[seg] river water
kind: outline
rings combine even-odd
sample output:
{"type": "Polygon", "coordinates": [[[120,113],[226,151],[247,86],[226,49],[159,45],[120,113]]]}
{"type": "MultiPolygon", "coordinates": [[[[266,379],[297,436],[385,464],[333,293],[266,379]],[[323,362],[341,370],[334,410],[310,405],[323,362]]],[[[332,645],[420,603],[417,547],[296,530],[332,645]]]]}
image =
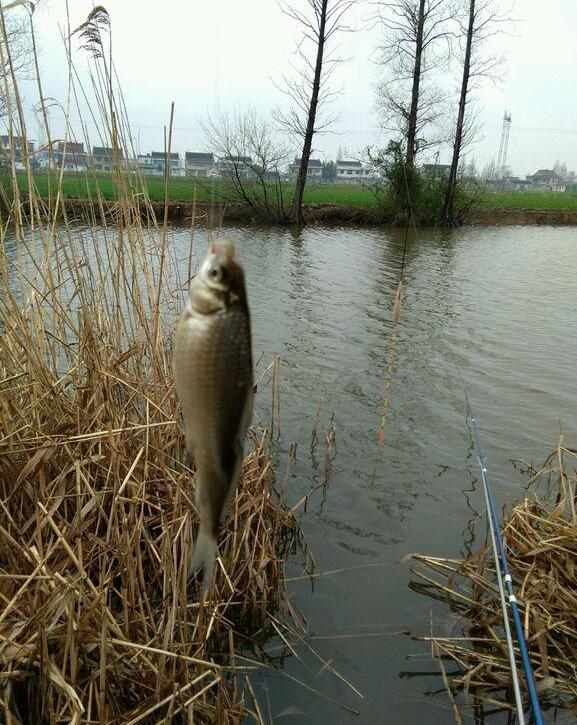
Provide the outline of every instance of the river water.
{"type": "MultiPolygon", "coordinates": [[[[389,230],[311,227],[299,233],[286,229],[230,228],[221,231],[234,242],[246,271],[253,324],[255,358],[261,371],[275,354],[281,355],[282,424],[280,466],[283,471],[290,442],[298,441],[297,461],[288,486],[288,498],[295,502],[323,475],[323,439],[334,412],[335,452],[328,494],[312,500],[302,522],[319,572],[344,571],[289,583],[290,596],[309,623],[312,646],[364,695],[362,700],[302,649],[283,661],[284,671],[360,712],[355,716],[283,676],[271,674],[254,679],[264,715],[299,723],[451,723],[452,715],[444,695],[433,697],[427,694],[443,687],[426,645],[403,633],[428,634],[432,613],[437,631],[446,634],[453,625],[446,609],[408,588],[413,576],[405,557],[413,551],[452,558],[466,553],[469,520],[485,509],[466,423],[465,389],[472,400],[499,502],[509,502],[521,494],[524,481],[509,459],[543,460],[564,426],[567,439],[575,444],[577,372],[577,232],[572,228],[512,227],[422,231],[408,240],[404,270],[405,294],[385,443],[379,446],[378,434],[390,341],[392,306],[403,254],[404,234],[389,230]],[[310,456],[311,430],[321,401],[317,460],[310,456]]],[[[189,233],[174,231],[173,240],[187,254],[189,233]]],[[[202,254],[206,237],[201,231],[196,244],[202,254]]],[[[476,526],[481,539],[485,532],[483,520],[476,526]]],[[[298,577],[298,559],[290,569],[298,577]]],[[[273,641],[270,656],[280,651],[273,641]]]]}
{"type": "MultiPolygon", "coordinates": [[[[278,443],[279,479],[283,477],[291,443],[299,443],[286,494],[293,504],[324,476],[324,440],[334,413],[335,438],[328,492],[315,494],[302,518],[307,541],[316,561],[316,579],[303,578],[299,554],[290,562],[288,591],[296,609],[306,618],[311,636],[309,644],[364,696],[360,698],[302,645],[284,657],[279,638],[269,641],[266,652],[281,669],[254,673],[253,684],[265,720],[291,723],[436,724],[454,722],[445,696],[429,694],[444,687],[425,643],[413,641],[409,635],[428,634],[432,615],[435,630],[445,635],[458,629],[445,607],[409,589],[413,575],[406,555],[415,552],[451,557],[463,556],[472,542],[468,523],[485,508],[466,422],[465,390],[473,403],[499,503],[510,502],[522,494],[523,480],[509,459],[543,460],[564,427],[567,442],[575,447],[577,430],[575,398],[577,387],[577,231],[573,228],[519,227],[421,231],[407,239],[404,274],[405,294],[384,446],[377,443],[391,337],[392,307],[403,256],[404,233],[387,229],[308,228],[300,233],[286,228],[224,228],[221,233],[233,241],[246,272],[258,376],[277,353],[281,359],[281,435],[278,443]],[[310,455],[311,435],[320,403],[317,453],[310,455]],[[359,711],[356,716],[325,697],[359,711]]],[[[173,227],[169,237],[186,273],[190,231],[173,227]]],[[[267,423],[269,390],[260,392],[256,413],[267,423]]],[[[196,229],[197,262],[206,249],[207,231],[196,229]]],[[[484,520],[477,524],[479,539],[484,539],[484,520]]]]}

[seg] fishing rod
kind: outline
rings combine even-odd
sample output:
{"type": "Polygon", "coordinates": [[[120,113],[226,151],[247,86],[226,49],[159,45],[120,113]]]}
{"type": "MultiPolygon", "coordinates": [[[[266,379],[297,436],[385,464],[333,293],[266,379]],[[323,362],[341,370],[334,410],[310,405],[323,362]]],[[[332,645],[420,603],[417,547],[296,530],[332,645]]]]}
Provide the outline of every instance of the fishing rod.
{"type": "Polygon", "coordinates": [[[511,576],[509,572],[506,554],[500,530],[498,518],[492,493],[491,483],[486,465],[486,457],[481,447],[480,438],[476,422],[469,402],[467,399],[469,425],[475,440],[476,452],[481,472],[485,496],[499,591],[508,651],[511,668],[518,717],[520,725],[524,725],[525,719],[517,669],[506,603],[507,597],[512,612],[530,703],[535,725],[543,725],[543,721],[533,671],[528,652],[511,576]]]}

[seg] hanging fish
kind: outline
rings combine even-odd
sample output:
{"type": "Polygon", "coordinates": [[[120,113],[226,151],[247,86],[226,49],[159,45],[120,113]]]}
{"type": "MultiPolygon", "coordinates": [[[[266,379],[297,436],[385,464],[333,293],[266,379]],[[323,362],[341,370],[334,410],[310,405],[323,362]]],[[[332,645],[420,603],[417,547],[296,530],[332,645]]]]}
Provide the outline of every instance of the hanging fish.
{"type": "Polygon", "coordinates": [[[238,483],[242,467],[244,438],[252,416],[253,381],[250,324],[243,270],[234,260],[234,249],[231,244],[212,244],[196,276],[192,281],[185,309],[177,327],[173,357],[173,367],[176,392],[182,406],[187,447],[196,464],[196,501],[200,519],[199,530],[189,571],[189,576],[200,567],[204,568],[204,587],[206,592],[212,583],[219,527],[238,483]]]}

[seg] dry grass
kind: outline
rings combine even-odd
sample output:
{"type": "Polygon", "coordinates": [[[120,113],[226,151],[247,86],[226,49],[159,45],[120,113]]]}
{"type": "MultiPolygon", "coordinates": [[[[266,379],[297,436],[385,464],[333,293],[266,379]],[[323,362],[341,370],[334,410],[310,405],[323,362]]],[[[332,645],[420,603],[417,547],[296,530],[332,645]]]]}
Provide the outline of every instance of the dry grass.
{"type": "MultiPolygon", "coordinates": [[[[543,707],[561,707],[573,709],[577,706],[577,522],[576,509],[577,482],[576,467],[577,451],[568,448],[561,442],[539,470],[526,466],[531,476],[530,483],[535,490],[505,515],[504,538],[510,571],[514,582],[528,646],[543,707]]],[[[460,701],[471,703],[478,715],[485,706],[490,709],[513,709],[510,670],[502,627],[502,617],[493,561],[490,547],[484,547],[464,560],[450,560],[418,555],[414,557],[419,564],[415,570],[421,582],[415,586],[424,593],[446,603],[459,620],[462,636],[443,637],[433,634],[428,639],[439,656],[457,666],[458,672],[447,685],[450,693],[458,693],[460,701]]],[[[521,673],[519,653],[516,649],[519,669],[521,673]]]]}
{"type": "Polygon", "coordinates": [[[284,561],[299,524],[275,494],[268,433],[252,431],[240,488],[221,539],[216,586],[207,602],[201,602],[185,583],[196,520],[193,471],[189,468],[172,388],[169,334],[182,291],[170,281],[175,265],[163,248],[163,233],[142,227],[137,214],[123,225],[124,207],[117,227],[105,228],[98,234],[70,223],[48,227],[40,219],[16,232],[17,260],[8,257],[9,237],[3,239],[0,362],[0,657],[3,662],[0,695],[5,715],[31,722],[137,722],[186,715],[191,722],[237,722],[247,709],[229,666],[236,632],[255,633],[272,615],[285,612],[284,561]],[[159,281],[162,258],[164,262],[163,280],[159,281]]]}
{"type": "MultiPolygon", "coordinates": [[[[167,221],[157,226],[152,213],[141,217],[134,177],[123,170],[119,158],[114,178],[118,193],[113,222],[96,194],[83,225],[70,218],[62,204],[62,174],[47,203],[36,191],[28,164],[28,196],[20,197],[13,156],[8,171],[13,180],[13,195],[4,194],[0,237],[0,703],[4,722],[65,723],[210,722],[237,723],[254,707],[257,722],[261,717],[246,673],[260,664],[238,657],[237,647],[275,627],[286,635],[296,618],[285,595],[284,563],[299,534],[297,518],[276,493],[268,431],[251,430],[238,493],[221,536],[215,585],[206,601],[185,579],[198,517],[193,504],[195,479],[187,458],[174,395],[170,361],[171,336],[192,269],[194,228],[187,260],[174,258],[167,221]]],[[[93,58],[93,106],[102,123],[102,142],[130,154],[130,138],[122,99],[113,88],[114,71],[99,36],[106,22],[90,41],[102,48],[93,58]]],[[[13,135],[27,136],[15,78],[3,56],[3,82],[14,86],[8,120],[13,135]]],[[[75,80],[68,107],[81,93],[75,80]]],[[[77,71],[71,61],[70,83],[77,71]]],[[[165,179],[166,200],[171,180],[165,179]]]]}

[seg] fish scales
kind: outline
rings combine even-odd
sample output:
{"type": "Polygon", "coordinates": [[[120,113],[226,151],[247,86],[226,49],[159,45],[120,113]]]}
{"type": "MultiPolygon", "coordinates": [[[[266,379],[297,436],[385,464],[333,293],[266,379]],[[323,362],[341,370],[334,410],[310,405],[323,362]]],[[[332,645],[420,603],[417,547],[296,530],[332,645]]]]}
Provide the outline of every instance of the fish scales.
{"type": "Polygon", "coordinates": [[[248,331],[241,311],[237,309],[215,314],[203,319],[190,315],[181,321],[183,337],[181,347],[175,355],[175,362],[179,371],[178,377],[184,379],[179,393],[187,430],[187,443],[198,467],[217,459],[225,463],[230,450],[236,443],[248,390],[252,382],[248,331]]]}
{"type": "Polygon", "coordinates": [[[198,534],[189,574],[199,566],[204,566],[204,585],[207,590],[212,580],[219,524],[225,514],[239,479],[243,454],[243,442],[252,413],[252,388],[253,382],[249,315],[242,270],[234,260],[234,250],[229,244],[211,248],[192,284],[186,308],[177,328],[173,359],[175,388],[181,403],[186,432],[187,447],[196,464],[197,476],[196,498],[200,521],[198,534]]]}

